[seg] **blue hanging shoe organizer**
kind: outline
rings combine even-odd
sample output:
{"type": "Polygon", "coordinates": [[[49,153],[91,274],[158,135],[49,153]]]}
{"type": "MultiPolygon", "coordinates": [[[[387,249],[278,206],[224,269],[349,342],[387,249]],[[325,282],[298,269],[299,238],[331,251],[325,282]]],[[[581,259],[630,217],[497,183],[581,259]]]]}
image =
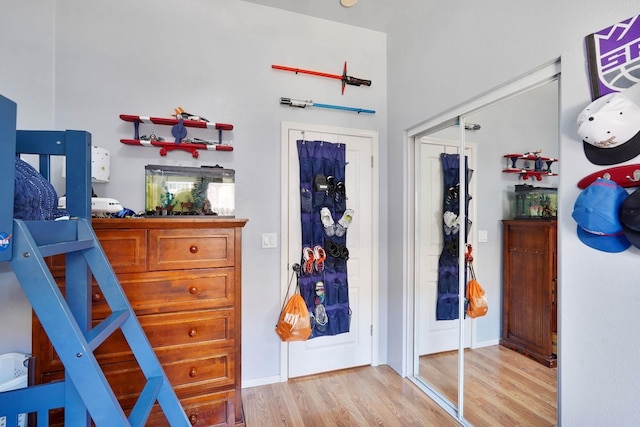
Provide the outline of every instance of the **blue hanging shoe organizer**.
{"type": "Polygon", "coordinates": [[[347,239],[347,230],[341,230],[336,233],[336,225],[347,209],[345,187],[345,145],[321,141],[310,141],[298,140],[297,144],[300,166],[301,227],[302,233],[300,292],[304,299],[311,315],[312,331],[311,338],[348,332],[350,327],[350,315],[347,274],[348,249],[346,245],[347,239]]]}
{"type": "MultiPolygon", "coordinates": [[[[441,153],[441,161],[443,176],[443,220],[442,224],[443,234],[443,246],[438,265],[438,294],[436,310],[436,320],[454,320],[459,318],[458,304],[459,300],[459,265],[458,261],[459,247],[459,232],[460,226],[457,220],[460,211],[459,206],[460,158],[458,154],[441,153]]],[[[465,162],[467,189],[473,171],[468,168],[468,160],[465,155],[465,162]]],[[[465,218],[468,218],[468,210],[470,197],[467,191],[465,203],[465,218]]],[[[467,220],[465,243],[467,241],[472,221],[467,220]]]]}

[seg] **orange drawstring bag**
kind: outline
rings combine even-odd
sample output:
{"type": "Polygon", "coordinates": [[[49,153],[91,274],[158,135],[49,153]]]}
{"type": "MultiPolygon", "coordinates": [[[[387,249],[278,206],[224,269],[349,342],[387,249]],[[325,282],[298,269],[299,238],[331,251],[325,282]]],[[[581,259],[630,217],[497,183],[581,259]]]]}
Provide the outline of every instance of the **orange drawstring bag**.
{"type": "Polygon", "coordinates": [[[466,294],[466,299],[468,300],[467,315],[473,318],[484,316],[488,311],[488,305],[485,291],[479,283],[476,278],[473,266],[469,264],[470,277],[471,277],[467,285],[466,294]]]}
{"type": "Polygon", "coordinates": [[[305,302],[299,291],[299,279],[300,265],[296,263],[293,267],[294,272],[292,274],[285,298],[286,303],[282,307],[278,322],[275,329],[281,340],[286,342],[291,341],[304,341],[308,339],[311,334],[311,330],[310,315],[305,302]],[[294,293],[287,301],[287,297],[292,283],[294,274],[297,274],[296,287],[294,293]]]}

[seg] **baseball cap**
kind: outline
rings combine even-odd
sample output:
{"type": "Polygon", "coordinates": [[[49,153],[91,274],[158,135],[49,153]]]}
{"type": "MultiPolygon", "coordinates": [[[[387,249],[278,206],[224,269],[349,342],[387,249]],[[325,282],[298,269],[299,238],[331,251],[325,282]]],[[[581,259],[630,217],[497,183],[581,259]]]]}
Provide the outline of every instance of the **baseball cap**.
{"type": "Polygon", "coordinates": [[[637,189],[626,198],[622,205],[620,217],[625,235],[632,245],[640,248],[640,189],[637,189]]]}
{"type": "Polygon", "coordinates": [[[595,100],[582,110],[577,118],[578,134],[582,138],[585,155],[590,162],[597,165],[611,165],[621,163],[632,159],[640,154],[640,85],[637,84],[620,92],[607,94],[595,100]]]}
{"type": "Polygon", "coordinates": [[[577,234],[579,239],[588,246],[604,252],[621,252],[629,248],[631,244],[625,235],[620,218],[620,212],[622,204],[628,196],[626,190],[613,181],[604,179],[598,179],[581,192],[576,200],[572,216],[577,223],[577,234]]]}

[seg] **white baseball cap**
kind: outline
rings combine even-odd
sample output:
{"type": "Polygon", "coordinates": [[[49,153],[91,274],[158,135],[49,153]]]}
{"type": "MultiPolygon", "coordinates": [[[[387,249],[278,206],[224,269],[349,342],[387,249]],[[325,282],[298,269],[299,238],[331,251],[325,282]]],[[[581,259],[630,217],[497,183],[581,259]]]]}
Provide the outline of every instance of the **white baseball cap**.
{"type": "Polygon", "coordinates": [[[582,138],[585,154],[589,161],[598,165],[609,165],[621,163],[632,159],[640,154],[640,85],[635,85],[623,91],[607,94],[595,100],[582,110],[577,118],[578,134],[582,138]]]}

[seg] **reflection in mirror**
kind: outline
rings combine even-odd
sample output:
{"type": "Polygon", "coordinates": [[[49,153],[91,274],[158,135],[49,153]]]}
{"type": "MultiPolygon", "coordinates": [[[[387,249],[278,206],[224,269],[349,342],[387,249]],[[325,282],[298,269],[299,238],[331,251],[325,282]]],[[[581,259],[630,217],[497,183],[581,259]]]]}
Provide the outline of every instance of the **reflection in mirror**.
{"type": "MultiPolygon", "coordinates": [[[[513,219],[515,200],[515,185],[527,184],[537,187],[557,187],[557,176],[543,176],[540,181],[530,178],[525,182],[520,174],[502,172],[507,166],[505,154],[542,150],[542,156],[556,158],[558,154],[558,81],[554,80],[478,110],[462,118],[465,124],[464,145],[469,165],[474,172],[468,183],[470,198],[468,218],[471,222],[468,240],[473,249],[474,267],[478,280],[488,294],[489,312],[483,317],[472,319],[467,316],[463,321],[464,337],[460,338],[460,320],[437,320],[438,278],[439,261],[445,244],[443,201],[447,191],[443,186],[441,153],[457,154],[460,146],[461,133],[457,124],[436,132],[418,135],[415,139],[415,244],[415,352],[419,379],[445,401],[463,421],[472,425],[515,425],[552,426],[557,424],[557,368],[544,365],[523,353],[501,345],[502,331],[503,277],[502,220],[513,219]]],[[[551,165],[552,172],[557,172],[557,165],[551,165]]]]}
{"type": "MultiPolygon", "coordinates": [[[[458,407],[459,379],[458,350],[460,343],[460,328],[458,303],[459,275],[458,258],[459,236],[463,229],[458,221],[459,205],[459,151],[458,137],[459,127],[455,125],[419,139],[416,145],[416,214],[415,254],[416,259],[417,341],[416,345],[419,358],[419,377],[446,400],[454,408],[458,407]]],[[[465,328],[465,346],[470,344],[470,328],[465,328]]]]}
{"type": "MultiPolygon", "coordinates": [[[[503,301],[505,294],[503,275],[504,261],[502,220],[522,219],[522,213],[516,215],[515,198],[516,186],[528,185],[539,188],[557,188],[557,164],[551,164],[551,175],[544,173],[539,181],[534,177],[524,180],[522,174],[502,172],[510,166],[504,154],[535,152],[542,157],[558,158],[558,82],[556,80],[485,108],[466,117],[466,121],[483,124],[481,132],[466,133],[466,142],[473,141],[477,147],[477,161],[478,173],[474,175],[477,191],[473,198],[477,206],[473,234],[482,234],[482,239],[475,244],[473,264],[478,281],[486,291],[489,299],[489,313],[473,320],[474,331],[472,345],[464,351],[464,416],[472,425],[508,425],[553,426],[557,424],[557,369],[534,358],[500,344],[496,337],[503,337],[505,329],[513,331],[512,327],[505,327],[503,301]]],[[[536,305],[530,299],[513,315],[518,324],[515,328],[526,328],[525,322],[543,326],[546,308],[536,305]]],[[[552,328],[547,320],[546,331],[544,326],[524,333],[541,347],[552,328]]],[[[527,294],[539,292],[533,285],[534,276],[543,275],[542,270],[522,279],[523,293],[518,299],[523,299],[527,294]]],[[[528,220],[539,225],[550,224],[541,212],[531,210],[528,220]]],[[[536,250],[524,254],[527,263],[534,265],[535,258],[542,255],[536,250]]],[[[538,165],[530,161],[525,167],[535,170],[538,165]]],[[[543,232],[533,231],[542,237],[543,232]]],[[[524,339],[523,335],[513,339],[524,339]]]]}

